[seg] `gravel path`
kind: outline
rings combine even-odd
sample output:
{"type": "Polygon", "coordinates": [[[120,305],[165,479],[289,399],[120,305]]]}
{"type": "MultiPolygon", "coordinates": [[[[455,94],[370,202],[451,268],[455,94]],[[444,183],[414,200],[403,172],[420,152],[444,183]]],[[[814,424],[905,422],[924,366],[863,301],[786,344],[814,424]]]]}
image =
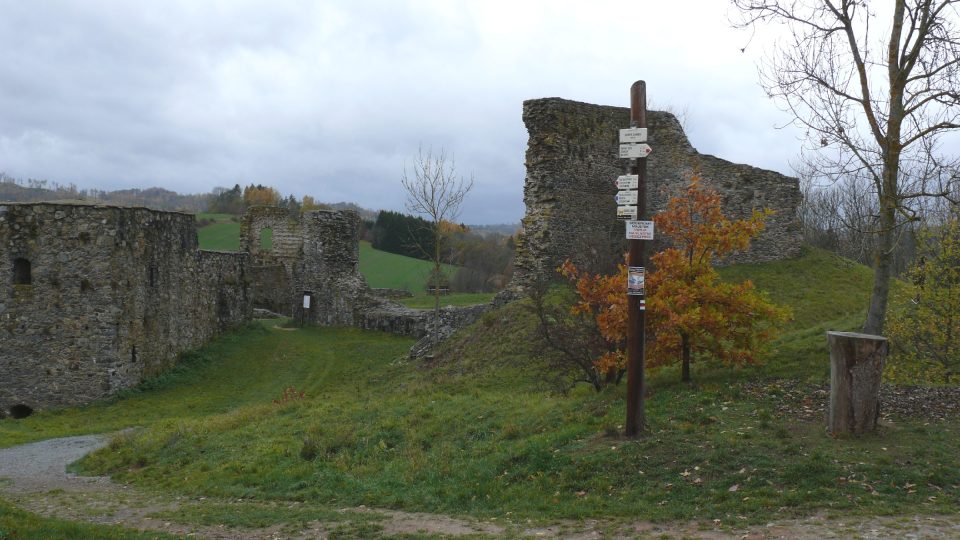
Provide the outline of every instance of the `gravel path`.
{"type": "Polygon", "coordinates": [[[80,490],[98,485],[95,489],[101,490],[111,481],[105,477],[81,477],[66,472],[66,467],[87,454],[108,445],[109,436],[101,435],[88,435],[47,440],[4,449],[0,449],[0,478],[6,478],[11,484],[4,487],[3,491],[20,493],[64,489],[80,490]]]}

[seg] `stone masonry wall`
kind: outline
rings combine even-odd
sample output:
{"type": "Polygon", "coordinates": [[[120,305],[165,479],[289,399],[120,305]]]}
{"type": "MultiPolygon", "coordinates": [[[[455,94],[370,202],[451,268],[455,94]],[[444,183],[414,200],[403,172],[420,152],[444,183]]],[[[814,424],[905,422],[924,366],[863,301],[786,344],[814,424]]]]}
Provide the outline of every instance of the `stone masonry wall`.
{"type": "Polygon", "coordinates": [[[356,312],[368,303],[369,289],[359,270],[359,238],[361,221],[358,213],[351,211],[337,211],[319,210],[303,213],[301,220],[303,235],[303,256],[294,274],[295,297],[294,316],[305,323],[325,325],[354,325],[356,312]],[[306,295],[311,295],[310,309],[304,309],[302,298],[306,295]]]}
{"type": "Polygon", "coordinates": [[[36,203],[22,204],[0,204],[0,411],[21,404],[33,409],[82,404],[110,395],[170,366],[178,353],[200,345],[227,327],[251,319],[246,255],[198,251],[193,215],[97,205],[36,203]],[[24,261],[29,263],[29,283],[15,283],[23,280],[24,261]]]}
{"type": "Polygon", "coordinates": [[[240,251],[249,253],[252,261],[250,271],[252,298],[254,307],[290,316],[294,308],[294,272],[303,255],[303,231],[301,221],[291,217],[289,211],[281,208],[262,206],[257,206],[249,208],[241,220],[240,251]],[[272,235],[272,244],[269,250],[261,245],[261,232],[270,228],[272,235]]]}
{"type": "MultiPolygon", "coordinates": [[[[581,266],[604,269],[626,249],[623,222],[616,220],[615,179],[626,172],[627,160],[618,158],[619,129],[629,127],[629,109],[589,104],[554,98],[524,101],[523,119],[529,133],[524,198],[527,209],[515,254],[515,273],[510,289],[514,294],[535,279],[555,276],[554,269],[569,258],[581,266]]],[[[647,160],[647,209],[650,216],[664,209],[668,198],[682,189],[696,170],[707,184],[720,192],[726,214],[733,218],[748,217],[754,208],[770,208],[776,212],[767,222],[766,230],[747,252],[733,256],[725,262],[750,262],[789,258],[799,254],[801,235],[795,212],[801,198],[797,180],[775,172],[729,162],[712,156],[700,154],[693,148],[675,117],[666,112],[648,111],[649,144],[654,150],[647,160]]]]}

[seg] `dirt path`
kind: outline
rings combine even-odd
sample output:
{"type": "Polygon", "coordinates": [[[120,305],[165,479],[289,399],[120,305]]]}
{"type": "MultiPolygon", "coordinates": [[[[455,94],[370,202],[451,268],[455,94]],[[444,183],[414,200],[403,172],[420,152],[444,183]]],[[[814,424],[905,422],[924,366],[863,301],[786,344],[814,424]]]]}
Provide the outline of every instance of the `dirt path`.
{"type": "Polygon", "coordinates": [[[66,466],[87,454],[108,444],[108,436],[91,435],[48,440],[0,450],[0,495],[20,507],[37,514],[71,520],[120,525],[137,529],[162,531],[178,535],[214,539],[290,539],[324,538],[331,536],[361,538],[414,534],[442,536],[561,538],[578,539],[619,538],[688,538],[719,539],[734,538],[763,539],[896,538],[929,539],[960,538],[960,516],[913,516],[837,519],[818,517],[771,523],[764,526],[738,527],[734,524],[694,523],[661,524],[590,521],[558,523],[550,526],[513,522],[508,519],[483,521],[428,514],[358,508],[343,509],[331,519],[306,521],[300,520],[263,527],[234,527],[190,524],[190,519],[176,519],[194,510],[214,508],[221,512],[274,509],[278,512],[309,510],[309,506],[298,503],[266,503],[173,497],[117,484],[104,477],[80,477],[66,472],[66,466]]]}

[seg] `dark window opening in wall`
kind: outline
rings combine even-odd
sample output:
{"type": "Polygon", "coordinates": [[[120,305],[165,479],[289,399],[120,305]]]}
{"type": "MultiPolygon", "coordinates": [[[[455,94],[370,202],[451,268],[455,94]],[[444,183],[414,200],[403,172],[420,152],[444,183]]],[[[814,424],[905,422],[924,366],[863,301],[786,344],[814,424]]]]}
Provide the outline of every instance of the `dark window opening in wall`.
{"type": "Polygon", "coordinates": [[[83,293],[91,291],[93,288],[92,284],[89,280],[85,279],[82,279],[80,285],[80,291],[83,293]]]}
{"type": "Polygon", "coordinates": [[[273,232],[271,228],[263,228],[260,232],[260,252],[268,252],[272,251],[273,247],[273,232]]]}
{"type": "Polygon", "coordinates": [[[13,271],[13,283],[16,285],[29,285],[32,283],[31,268],[31,264],[27,259],[21,258],[14,259],[13,271]]]}
{"type": "Polygon", "coordinates": [[[15,419],[22,419],[28,417],[34,412],[32,408],[26,405],[22,404],[18,404],[10,407],[9,412],[10,416],[15,419]]]}
{"type": "Polygon", "coordinates": [[[131,350],[131,362],[136,364],[137,360],[137,347],[134,345],[131,350]]]}
{"type": "Polygon", "coordinates": [[[150,287],[155,287],[157,283],[158,275],[158,269],[156,265],[150,265],[148,272],[149,274],[148,279],[150,287]]]}

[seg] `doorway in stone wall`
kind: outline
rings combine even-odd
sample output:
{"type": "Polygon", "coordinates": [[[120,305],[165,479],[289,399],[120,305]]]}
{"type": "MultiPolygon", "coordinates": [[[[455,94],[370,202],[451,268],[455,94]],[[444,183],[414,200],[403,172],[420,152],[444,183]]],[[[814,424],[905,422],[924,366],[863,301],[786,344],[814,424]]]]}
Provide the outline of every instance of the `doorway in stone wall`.
{"type": "Polygon", "coordinates": [[[301,326],[308,322],[312,322],[314,318],[313,314],[315,309],[312,292],[304,291],[302,295],[302,299],[301,318],[300,322],[301,326]]]}

